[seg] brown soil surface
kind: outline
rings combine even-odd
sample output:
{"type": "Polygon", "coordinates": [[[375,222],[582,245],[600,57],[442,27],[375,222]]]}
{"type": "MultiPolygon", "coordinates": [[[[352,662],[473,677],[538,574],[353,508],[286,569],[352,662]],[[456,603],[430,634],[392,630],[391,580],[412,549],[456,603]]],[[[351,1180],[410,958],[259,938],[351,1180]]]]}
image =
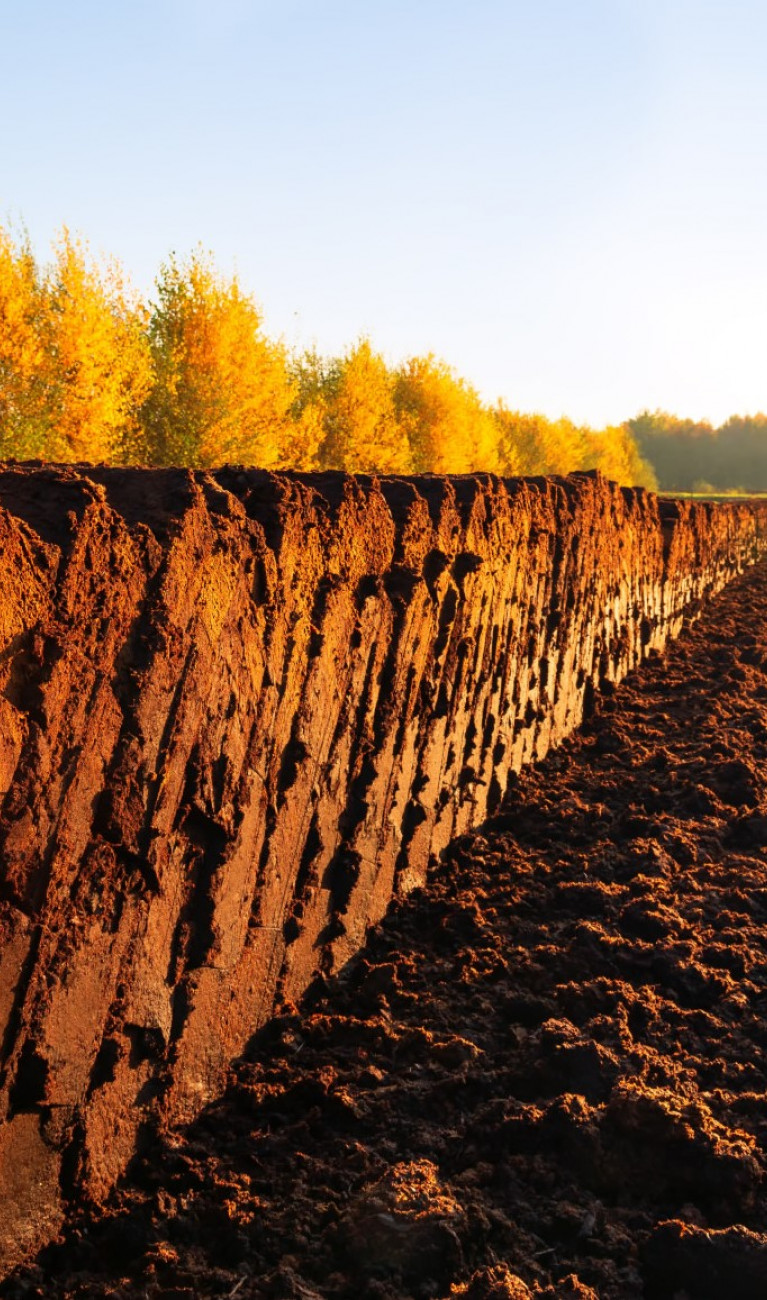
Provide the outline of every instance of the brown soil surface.
{"type": "Polygon", "coordinates": [[[221,1096],[231,1065],[279,1007],[299,1001],[316,976],[336,977],[385,914],[391,900],[426,882],[431,859],[500,808],[510,774],[542,758],[579,725],[603,682],[614,684],[680,632],[684,619],[767,549],[767,502],[691,506],[611,484],[596,473],[505,481],[487,475],[379,479],[222,468],[216,471],[0,464],[0,1279],[55,1238],[74,1208],[104,1204],[138,1152],[140,1135],[173,1133],[221,1096]]]}
{"type": "Polygon", "coordinates": [[[0,1288],[4,1297],[269,1297],[273,1300],[518,1299],[531,1296],[613,1300],[737,1300],[767,1296],[767,1078],[767,566],[733,582],[681,639],[602,700],[579,734],[517,780],[501,815],[453,845],[427,885],[394,906],[357,959],[262,1031],[232,1073],[228,1093],[193,1125],[162,1145],[144,1132],[142,1153],[106,1211],[71,1222],[63,1239],[0,1288]]]}

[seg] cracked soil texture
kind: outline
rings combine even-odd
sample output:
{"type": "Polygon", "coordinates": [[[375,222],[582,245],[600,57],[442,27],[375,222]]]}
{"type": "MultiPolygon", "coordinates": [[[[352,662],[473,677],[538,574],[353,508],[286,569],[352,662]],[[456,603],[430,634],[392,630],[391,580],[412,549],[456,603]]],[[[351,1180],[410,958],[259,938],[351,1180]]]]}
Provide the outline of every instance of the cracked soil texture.
{"type": "Polygon", "coordinates": [[[756,1300],[767,1295],[767,1076],[767,566],[762,564],[732,582],[674,644],[600,699],[580,732],[516,779],[502,809],[479,830],[452,843],[428,884],[395,903],[360,955],[261,1030],[230,1074],[226,1093],[193,1124],[154,1141],[150,1135],[106,1207],[73,1217],[59,1241],[0,1286],[0,1297],[144,1299],[238,1296],[242,1300],[520,1300],[529,1296],[590,1300],[756,1300]]]}

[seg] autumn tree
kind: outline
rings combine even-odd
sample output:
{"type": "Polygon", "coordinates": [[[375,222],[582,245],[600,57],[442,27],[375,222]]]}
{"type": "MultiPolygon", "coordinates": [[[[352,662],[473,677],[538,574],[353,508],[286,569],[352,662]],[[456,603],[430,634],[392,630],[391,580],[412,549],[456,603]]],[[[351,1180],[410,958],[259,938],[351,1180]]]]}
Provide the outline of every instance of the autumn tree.
{"type": "Polygon", "coordinates": [[[288,373],[292,396],[292,401],[282,443],[282,453],[279,468],[303,471],[312,471],[322,467],[320,450],[326,435],[323,389],[326,363],[315,349],[288,357],[288,373]]]}
{"type": "Polygon", "coordinates": [[[656,476],[649,462],[643,458],[629,428],[625,424],[616,426],[609,426],[597,432],[590,430],[584,431],[587,460],[591,463],[586,467],[599,469],[607,478],[626,486],[642,486],[655,490],[658,486],[656,476]]]}
{"type": "Polygon", "coordinates": [[[372,473],[496,471],[505,474],[562,474],[595,466],[618,483],[656,486],[655,471],[664,490],[686,490],[702,481],[716,489],[767,490],[767,416],[732,417],[720,428],[656,411],[599,431],[560,419],[484,405],[476,391],[435,356],[414,357],[393,371],[365,337],[338,358],[325,359],[315,351],[291,359],[284,347],[263,335],[261,313],[235,277],[222,277],[201,251],[180,262],[173,257],[162,267],[152,308],[137,301],[115,261],[95,260],[84,243],[63,231],[49,266],[38,265],[26,238],[16,240],[0,226],[0,456],[206,466],[229,460],[304,471],[320,467],[372,473]]]}
{"type": "Polygon", "coordinates": [[[46,403],[43,329],[45,303],[38,270],[27,239],[17,245],[8,232],[0,228],[0,453],[3,457],[30,458],[45,454],[49,433],[49,414],[46,403]]]}
{"type": "Polygon", "coordinates": [[[362,473],[406,473],[411,467],[411,456],[407,436],[399,420],[394,398],[395,378],[381,355],[373,350],[368,340],[363,338],[342,357],[323,362],[313,353],[307,357],[304,384],[313,390],[310,403],[321,415],[325,431],[319,457],[323,467],[362,473]]]}
{"type": "Polygon", "coordinates": [[[493,412],[498,430],[498,449],[504,473],[514,473],[526,475],[566,474],[587,467],[588,449],[584,431],[567,419],[551,420],[539,413],[525,413],[510,410],[500,403],[493,412]]]}
{"type": "Polygon", "coordinates": [[[298,439],[301,430],[293,416],[296,393],[284,348],[263,336],[261,314],[250,296],[243,292],[236,277],[226,279],[216,272],[210,259],[198,250],[184,263],[172,258],[162,267],[148,332],[155,373],[155,384],[142,410],[147,453],[154,464],[204,466],[230,461],[257,464],[269,468],[284,464],[286,446],[298,439]]]}
{"type": "Polygon", "coordinates": [[[137,412],[151,385],[152,367],[145,334],[146,314],[130,292],[118,263],[112,260],[99,264],[89,254],[86,247],[65,230],[56,245],[54,261],[44,281],[45,315],[42,331],[47,401],[50,423],[47,456],[68,461],[87,460],[120,463],[134,459],[139,442],[137,412]]]}
{"type": "Polygon", "coordinates": [[[149,388],[151,368],[142,312],[131,297],[117,263],[98,264],[83,245],[64,231],[56,245],[52,264],[41,273],[26,242],[16,246],[8,234],[0,230],[0,444],[3,454],[66,461],[120,461],[129,458],[137,430],[137,410],[149,388]]]}
{"type": "Polygon", "coordinates": [[[500,472],[505,475],[517,475],[541,473],[542,459],[540,451],[542,441],[540,428],[543,417],[511,410],[500,401],[493,409],[492,413],[496,428],[497,450],[500,472]]]}
{"type": "Polygon", "coordinates": [[[642,457],[630,430],[626,425],[612,426],[596,431],[563,418],[553,421],[540,414],[527,414],[509,410],[501,403],[493,411],[499,433],[498,449],[504,473],[518,473],[530,475],[558,474],[563,475],[578,470],[597,468],[609,478],[624,485],[636,485],[654,488],[657,484],[651,465],[642,457]]]}
{"type": "Polygon", "coordinates": [[[401,423],[408,435],[414,468],[417,472],[453,474],[475,471],[496,471],[499,467],[496,426],[492,415],[473,388],[455,374],[453,369],[431,355],[411,358],[397,371],[395,387],[395,405],[401,423]]]}

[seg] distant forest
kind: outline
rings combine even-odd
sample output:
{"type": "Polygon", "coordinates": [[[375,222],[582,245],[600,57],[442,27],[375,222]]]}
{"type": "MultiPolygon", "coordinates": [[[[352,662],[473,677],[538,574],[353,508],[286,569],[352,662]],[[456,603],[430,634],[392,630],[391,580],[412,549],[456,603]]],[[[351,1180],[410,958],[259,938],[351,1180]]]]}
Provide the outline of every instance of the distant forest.
{"type": "Polygon", "coordinates": [[[696,422],[657,411],[644,413],[626,422],[641,454],[653,467],[661,490],[704,493],[717,492],[767,492],[767,415],[733,416],[717,428],[706,422],[696,422]]]}
{"type": "Polygon", "coordinates": [[[297,354],[264,334],[260,310],[235,277],[221,276],[209,255],[198,252],[183,260],[172,257],[160,268],[151,302],[134,294],[117,262],[94,258],[84,243],[64,230],[47,265],[38,264],[28,241],[0,227],[0,458],[204,467],[229,462],[305,470],[333,468],[369,473],[493,471],[504,475],[565,473],[594,467],[622,484],[683,491],[767,490],[767,417],[732,418],[720,430],[657,412],[599,430],[483,402],[472,385],[434,355],[415,356],[392,368],[365,337],[337,358],[311,351],[297,354]]]}

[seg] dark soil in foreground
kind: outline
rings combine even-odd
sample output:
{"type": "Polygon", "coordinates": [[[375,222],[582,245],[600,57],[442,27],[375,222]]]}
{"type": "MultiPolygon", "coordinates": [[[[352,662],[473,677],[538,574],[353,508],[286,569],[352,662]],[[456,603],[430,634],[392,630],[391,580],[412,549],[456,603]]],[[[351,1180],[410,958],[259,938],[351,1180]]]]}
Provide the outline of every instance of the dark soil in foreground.
{"type": "Polygon", "coordinates": [[[599,702],[596,717],[539,768],[520,776],[500,817],[454,846],[428,886],[397,905],[339,980],[314,990],[300,1014],[284,1014],[255,1040],[222,1101],[170,1144],[151,1144],[106,1213],[72,1223],[64,1240],[0,1289],[4,1297],[271,1297],[275,1300],[394,1300],[399,1297],[516,1300],[529,1296],[716,1300],[767,1297],[767,1057],[767,569],[763,566],[733,583],[669,651],[599,702]]]}

